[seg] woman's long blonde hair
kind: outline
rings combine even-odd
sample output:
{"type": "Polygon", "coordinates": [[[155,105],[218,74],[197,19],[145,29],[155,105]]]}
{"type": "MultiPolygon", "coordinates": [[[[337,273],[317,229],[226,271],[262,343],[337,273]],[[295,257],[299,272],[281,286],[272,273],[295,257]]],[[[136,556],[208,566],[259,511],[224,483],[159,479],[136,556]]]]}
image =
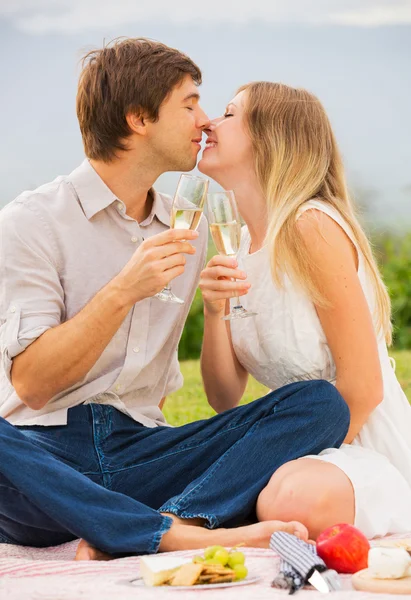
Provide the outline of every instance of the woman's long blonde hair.
{"type": "Polygon", "coordinates": [[[306,201],[315,198],[326,202],[338,211],[349,226],[363,255],[376,292],[375,314],[377,329],[384,333],[387,343],[391,343],[392,333],[390,299],[381,277],[368,240],[357,219],[347,188],[342,160],[329,120],[323,107],[317,98],[306,90],[293,88],[283,84],[268,82],[254,82],[241,87],[238,91],[246,90],[245,109],[245,123],[252,140],[257,177],[267,201],[268,218],[267,241],[272,259],[272,272],[275,283],[281,286],[281,273],[286,273],[303,287],[314,303],[320,306],[328,306],[327,300],[314,281],[311,264],[307,257],[307,249],[296,225],[298,211],[306,201]]]}

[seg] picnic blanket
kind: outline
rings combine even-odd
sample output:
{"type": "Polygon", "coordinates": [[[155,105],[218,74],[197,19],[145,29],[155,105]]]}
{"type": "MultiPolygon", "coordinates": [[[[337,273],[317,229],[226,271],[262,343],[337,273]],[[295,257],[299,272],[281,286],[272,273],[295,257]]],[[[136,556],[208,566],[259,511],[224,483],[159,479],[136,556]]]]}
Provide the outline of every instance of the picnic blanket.
{"type": "MultiPolygon", "coordinates": [[[[271,581],[279,570],[279,557],[270,549],[241,548],[245,554],[250,576],[257,576],[261,579],[256,583],[249,585],[206,590],[195,589],[177,590],[167,587],[146,588],[142,586],[141,582],[129,583],[139,576],[139,557],[130,557],[104,562],[93,561],[73,562],[78,542],[75,541],[55,547],[42,549],[0,544],[0,598],[6,600],[134,600],[137,598],[151,600],[201,600],[206,595],[214,600],[286,600],[287,592],[270,588],[271,581]]],[[[399,596],[380,594],[376,597],[372,594],[353,590],[350,576],[342,576],[343,590],[332,594],[333,600],[360,600],[367,598],[399,598],[399,596]]],[[[296,598],[303,600],[324,600],[324,595],[312,589],[305,589],[297,593],[296,598]]],[[[201,553],[201,550],[168,553],[168,555],[190,557],[201,553]]],[[[411,537],[411,533],[403,536],[392,536],[392,538],[411,537]]]]}

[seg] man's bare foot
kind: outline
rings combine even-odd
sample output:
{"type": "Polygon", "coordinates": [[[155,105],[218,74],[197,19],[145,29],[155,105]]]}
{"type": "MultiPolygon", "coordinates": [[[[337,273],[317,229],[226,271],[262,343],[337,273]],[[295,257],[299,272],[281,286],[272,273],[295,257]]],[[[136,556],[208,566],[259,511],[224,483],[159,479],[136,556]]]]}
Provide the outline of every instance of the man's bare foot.
{"type": "Polygon", "coordinates": [[[105,561],[112,560],[113,558],[112,556],[97,549],[87,542],[86,540],[82,539],[79,544],[76,553],[75,560],[78,561],[94,560],[105,561]]]}

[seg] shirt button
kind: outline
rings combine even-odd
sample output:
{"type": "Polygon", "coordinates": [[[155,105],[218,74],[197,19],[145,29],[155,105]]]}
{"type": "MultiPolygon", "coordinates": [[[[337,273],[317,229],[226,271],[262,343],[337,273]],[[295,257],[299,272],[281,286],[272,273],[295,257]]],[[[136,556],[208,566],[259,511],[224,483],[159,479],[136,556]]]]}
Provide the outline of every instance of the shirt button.
{"type": "Polygon", "coordinates": [[[13,313],[17,312],[16,311],[16,307],[12,306],[14,307],[11,307],[10,311],[13,313]]]}
{"type": "Polygon", "coordinates": [[[136,243],[138,240],[138,238],[133,236],[132,238],[131,236],[131,242],[136,243]]]}
{"type": "Polygon", "coordinates": [[[133,350],[134,353],[138,353],[140,350],[140,348],[138,347],[134,347],[133,350]]]}
{"type": "Polygon", "coordinates": [[[117,206],[120,211],[124,211],[124,207],[125,208],[121,202],[119,202],[118,201],[117,206]]]}
{"type": "Polygon", "coordinates": [[[117,391],[121,391],[122,387],[122,385],[118,384],[115,386],[115,390],[117,391]]]}

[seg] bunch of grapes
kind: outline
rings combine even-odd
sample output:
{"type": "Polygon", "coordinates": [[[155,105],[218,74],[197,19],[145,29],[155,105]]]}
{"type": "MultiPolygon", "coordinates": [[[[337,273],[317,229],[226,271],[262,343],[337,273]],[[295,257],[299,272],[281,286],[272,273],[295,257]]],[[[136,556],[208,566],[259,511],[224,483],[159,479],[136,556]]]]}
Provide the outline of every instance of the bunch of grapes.
{"type": "Polygon", "coordinates": [[[242,552],[238,551],[234,548],[230,551],[222,546],[216,545],[215,546],[211,546],[205,549],[204,556],[195,556],[192,562],[200,562],[206,564],[222,566],[231,569],[235,572],[235,580],[240,580],[245,578],[248,573],[247,567],[245,565],[245,556],[242,552]]]}

